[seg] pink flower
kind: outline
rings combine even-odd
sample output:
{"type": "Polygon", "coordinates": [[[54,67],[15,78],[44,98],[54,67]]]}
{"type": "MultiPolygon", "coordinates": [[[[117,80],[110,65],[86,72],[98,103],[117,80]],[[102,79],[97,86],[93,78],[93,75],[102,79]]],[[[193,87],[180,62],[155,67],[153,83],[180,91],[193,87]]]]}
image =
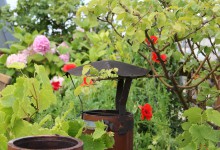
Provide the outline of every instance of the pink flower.
{"type": "Polygon", "coordinates": [[[50,50],[50,42],[46,36],[42,35],[38,35],[35,39],[33,43],[33,49],[35,52],[40,54],[43,55],[48,51],[50,50]]]}
{"type": "Polygon", "coordinates": [[[22,63],[26,65],[27,63],[27,55],[23,54],[14,54],[10,55],[7,57],[6,64],[7,67],[12,64],[17,62],[22,63]]]}
{"type": "Polygon", "coordinates": [[[59,55],[59,58],[64,61],[64,63],[70,62],[69,61],[70,57],[69,53],[65,53],[67,54],[63,54],[59,55]]]}
{"type": "Polygon", "coordinates": [[[69,47],[66,42],[62,42],[58,47],[58,48],[61,47],[69,48],[69,47]]]}
{"type": "Polygon", "coordinates": [[[53,82],[59,82],[61,86],[62,86],[64,79],[63,77],[58,76],[54,76],[51,80],[50,82],[52,83],[53,82]]]}
{"type": "Polygon", "coordinates": [[[33,51],[33,46],[31,46],[26,49],[22,51],[21,50],[21,54],[23,54],[27,56],[27,57],[36,53],[33,51]]]}

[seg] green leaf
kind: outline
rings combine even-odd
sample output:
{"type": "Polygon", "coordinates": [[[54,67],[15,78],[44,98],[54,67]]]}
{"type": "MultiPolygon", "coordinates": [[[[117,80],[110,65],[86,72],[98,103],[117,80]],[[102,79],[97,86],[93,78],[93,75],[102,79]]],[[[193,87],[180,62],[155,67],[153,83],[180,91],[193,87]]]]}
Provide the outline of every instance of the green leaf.
{"type": "Polygon", "coordinates": [[[176,22],[173,26],[173,29],[177,32],[182,32],[184,29],[182,25],[182,24],[176,22]]]}
{"type": "Polygon", "coordinates": [[[163,13],[158,13],[157,20],[158,18],[157,23],[158,28],[160,28],[164,26],[166,24],[164,24],[166,21],[166,15],[163,13]]]}
{"type": "Polygon", "coordinates": [[[92,136],[94,139],[98,139],[102,137],[102,135],[103,135],[107,132],[105,131],[106,125],[102,122],[99,121],[95,122],[96,127],[94,132],[92,136]]]}
{"type": "Polygon", "coordinates": [[[100,138],[104,141],[106,148],[113,148],[114,143],[115,143],[114,139],[114,135],[113,137],[114,133],[112,136],[107,133],[105,134],[100,138]]]}
{"type": "Polygon", "coordinates": [[[8,139],[6,138],[7,137],[2,134],[0,134],[0,149],[2,150],[6,150],[7,149],[7,145],[8,139]]]}
{"type": "Polygon", "coordinates": [[[183,116],[188,118],[188,121],[192,123],[201,123],[202,121],[202,109],[197,107],[193,107],[187,110],[183,113],[183,116]]]}
{"type": "Polygon", "coordinates": [[[37,62],[40,62],[44,60],[45,58],[43,55],[39,54],[35,54],[28,57],[29,60],[33,60],[37,62]]]}
{"type": "Polygon", "coordinates": [[[137,30],[134,35],[134,37],[137,41],[138,43],[142,43],[145,39],[145,32],[142,30],[137,30]]]}
{"type": "Polygon", "coordinates": [[[39,126],[43,126],[46,122],[52,120],[52,116],[48,114],[49,115],[47,115],[40,121],[39,126]]]}
{"type": "Polygon", "coordinates": [[[82,75],[86,75],[89,71],[91,67],[91,65],[85,65],[84,67],[83,65],[82,75]]]}
{"type": "Polygon", "coordinates": [[[220,126],[220,118],[219,120],[220,116],[220,112],[216,110],[211,109],[207,109],[205,112],[207,116],[207,121],[209,121],[214,124],[218,126],[220,126]]]}
{"type": "Polygon", "coordinates": [[[121,7],[116,7],[111,11],[116,14],[121,14],[125,12],[125,10],[121,7]]]}
{"type": "Polygon", "coordinates": [[[83,122],[78,120],[73,120],[75,121],[70,121],[69,124],[68,135],[72,136],[73,137],[77,137],[75,136],[79,137],[81,135],[82,131],[83,126],[84,128],[84,123],[83,122]],[[80,131],[81,133],[79,133],[80,131]]]}
{"type": "Polygon", "coordinates": [[[17,70],[22,69],[23,69],[27,66],[23,63],[19,62],[15,62],[6,66],[9,68],[19,69],[17,70]]]}
{"type": "Polygon", "coordinates": [[[197,125],[195,124],[191,126],[189,130],[189,132],[190,132],[192,136],[192,140],[197,143],[199,144],[201,143],[205,143],[206,140],[210,140],[214,142],[218,142],[220,139],[219,131],[213,130],[210,126],[202,125],[197,125]]]}
{"type": "Polygon", "coordinates": [[[184,147],[190,143],[192,138],[191,134],[187,131],[185,131],[185,132],[179,135],[176,139],[180,147],[184,147]]]}
{"type": "Polygon", "coordinates": [[[74,90],[74,95],[76,96],[80,95],[81,91],[82,93],[82,88],[83,87],[79,86],[74,90]]]}
{"type": "Polygon", "coordinates": [[[91,135],[83,135],[79,138],[84,142],[84,149],[87,150],[103,150],[105,149],[105,145],[103,141],[101,139],[95,140],[94,141],[91,135]]]}
{"type": "Polygon", "coordinates": [[[183,124],[181,125],[183,130],[189,130],[189,128],[190,128],[192,124],[189,122],[183,122],[185,123],[181,123],[183,124]]]}

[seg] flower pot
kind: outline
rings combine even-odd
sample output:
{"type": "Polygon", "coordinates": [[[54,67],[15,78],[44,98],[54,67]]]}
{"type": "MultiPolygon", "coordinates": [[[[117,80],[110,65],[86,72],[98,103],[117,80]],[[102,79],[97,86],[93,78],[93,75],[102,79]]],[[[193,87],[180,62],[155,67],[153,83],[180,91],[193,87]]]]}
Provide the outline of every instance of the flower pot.
{"type": "Polygon", "coordinates": [[[113,148],[107,150],[133,150],[133,126],[134,122],[133,120],[133,116],[131,113],[127,112],[123,115],[120,115],[118,111],[114,110],[91,110],[89,111],[83,112],[82,119],[86,122],[87,126],[85,130],[84,129],[84,134],[90,134],[94,132],[95,128],[95,122],[98,121],[103,121],[108,127],[108,131],[110,131],[114,132],[114,137],[115,143],[113,147],[113,148]]]}
{"type": "Polygon", "coordinates": [[[77,139],[69,137],[61,136],[57,136],[47,135],[45,136],[32,136],[24,137],[12,140],[8,142],[8,150],[47,150],[83,150],[83,142],[77,139]]]}

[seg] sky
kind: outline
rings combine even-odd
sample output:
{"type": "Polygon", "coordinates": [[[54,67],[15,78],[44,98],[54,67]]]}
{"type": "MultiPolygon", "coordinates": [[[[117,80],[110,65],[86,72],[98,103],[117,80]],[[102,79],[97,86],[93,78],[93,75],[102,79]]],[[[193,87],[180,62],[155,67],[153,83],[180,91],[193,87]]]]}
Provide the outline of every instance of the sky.
{"type": "Polygon", "coordinates": [[[15,8],[16,6],[17,0],[6,0],[8,4],[10,4],[12,8],[15,8]]]}

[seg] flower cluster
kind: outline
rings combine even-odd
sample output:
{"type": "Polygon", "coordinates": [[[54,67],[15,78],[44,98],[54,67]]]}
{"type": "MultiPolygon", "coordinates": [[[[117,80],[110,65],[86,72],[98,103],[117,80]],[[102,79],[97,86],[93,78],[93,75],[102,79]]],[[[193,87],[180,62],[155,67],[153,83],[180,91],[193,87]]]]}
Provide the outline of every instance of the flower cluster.
{"type": "MultiPolygon", "coordinates": [[[[151,55],[152,61],[157,63],[161,63],[160,62],[159,58],[160,56],[161,61],[162,60],[165,64],[167,60],[167,58],[166,54],[163,54],[159,56],[158,58],[158,56],[156,52],[152,52],[151,55]]],[[[147,46],[151,46],[151,41],[153,44],[157,44],[158,40],[158,37],[153,35],[154,36],[150,36],[150,42],[147,37],[145,40],[145,42],[149,45],[147,46]]]]}
{"type": "Polygon", "coordinates": [[[147,103],[143,106],[140,105],[139,107],[141,110],[141,120],[144,120],[146,117],[146,120],[151,120],[152,116],[153,116],[152,112],[152,108],[150,104],[147,103]]]}
{"type": "Polygon", "coordinates": [[[26,65],[27,61],[27,56],[24,54],[13,54],[11,55],[10,55],[7,57],[6,64],[7,67],[11,67],[9,66],[15,63],[21,63],[25,65],[26,65]]]}
{"type": "Polygon", "coordinates": [[[37,53],[43,55],[50,50],[50,42],[46,36],[42,35],[38,35],[35,39],[33,43],[33,50],[37,53]]]}

